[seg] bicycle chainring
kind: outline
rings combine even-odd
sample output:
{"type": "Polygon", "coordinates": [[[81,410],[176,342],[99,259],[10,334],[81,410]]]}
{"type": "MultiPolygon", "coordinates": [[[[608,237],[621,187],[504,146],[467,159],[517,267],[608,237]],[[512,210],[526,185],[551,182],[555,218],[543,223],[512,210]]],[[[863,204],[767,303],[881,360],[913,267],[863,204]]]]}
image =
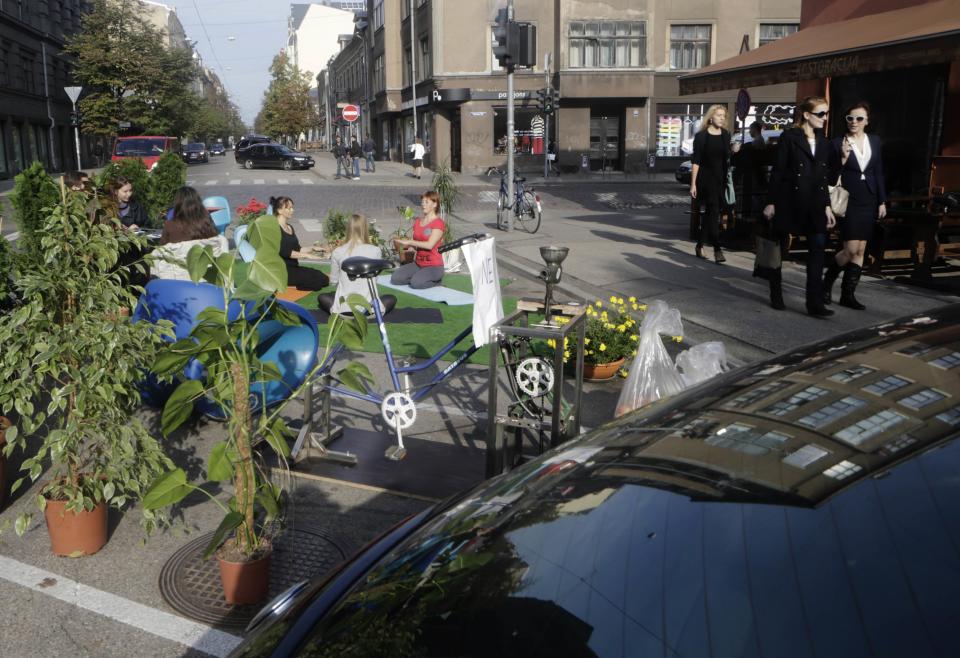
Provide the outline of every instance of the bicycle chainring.
{"type": "Polygon", "coordinates": [[[551,391],[554,381],[554,370],[552,364],[546,359],[534,356],[523,359],[516,368],[515,378],[519,390],[532,398],[542,397],[551,391]]]}
{"type": "Polygon", "coordinates": [[[401,430],[407,429],[415,423],[417,415],[416,407],[415,403],[407,393],[401,392],[391,392],[385,396],[381,405],[381,414],[389,429],[396,429],[398,425],[401,430]]]}

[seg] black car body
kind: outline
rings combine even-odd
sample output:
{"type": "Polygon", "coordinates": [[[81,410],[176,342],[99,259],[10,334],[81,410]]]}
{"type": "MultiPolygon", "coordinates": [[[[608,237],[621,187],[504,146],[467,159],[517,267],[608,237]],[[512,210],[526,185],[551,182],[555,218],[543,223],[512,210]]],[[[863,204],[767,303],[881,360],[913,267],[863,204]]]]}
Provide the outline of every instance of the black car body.
{"type": "Polygon", "coordinates": [[[182,154],[183,161],[188,163],[199,162],[209,162],[209,153],[204,143],[188,143],[184,148],[182,154]]]}
{"type": "Polygon", "coordinates": [[[222,143],[215,143],[210,146],[209,151],[210,155],[216,155],[225,156],[226,150],[222,143]]]}
{"type": "Polygon", "coordinates": [[[677,181],[683,184],[687,184],[691,183],[692,175],[692,162],[688,160],[680,164],[675,172],[675,177],[677,181]]]}
{"type": "Polygon", "coordinates": [[[263,143],[274,143],[271,137],[260,135],[250,135],[242,137],[235,147],[235,158],[238,163],[243,163],[242,152],[251,146],[263,143]]]}
{"type": "Polygon", "coordinates": [[[958,655],[960,609],[960,303],[825,341],[718,377],[688,391],[633,412],[395,528],[324,581],[318,581],[269,611],[234,654],[238,656],[596,656],[754,656],[921,657],[958,655]]]}
{"type": "Polygon", "coordinates": [[[239,157],[242,165],[247,169],[260,168],[305,169],[315,166],[313,158],[306,153],[295,151],[283,145],[271,143],[261,143],[246,148],[239,157]]]}

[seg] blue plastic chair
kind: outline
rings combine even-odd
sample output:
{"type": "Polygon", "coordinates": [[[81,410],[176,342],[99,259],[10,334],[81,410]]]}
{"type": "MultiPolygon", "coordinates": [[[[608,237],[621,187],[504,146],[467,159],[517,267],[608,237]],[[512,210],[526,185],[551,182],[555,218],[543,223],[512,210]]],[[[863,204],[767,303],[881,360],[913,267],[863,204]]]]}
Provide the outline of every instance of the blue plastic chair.
{"type": "MultiPolygon", "coordinates": [[[[224,297],[222,289],[211,284],[176,280],[155,279],[148,282],[131,318],[134,323],[142,320],[155,323],[162,319],[172,321],[175,336],[172,340],[180,340],[188,337],[196,324],[196,319],[199,313],[209,307],[224,309],[224,297]]],[[[144,403],[158,408],[163,406],[179,382],[165,383],[159,382],[152,373],[148,373],[140,385],[141,396],[144,403]]],[[[184,369],[183,378],[193,379],[203,377],[203,366],[194,360],[184,369]]],[[[231,315],[239,312],[239,304],[232,310],[231,315]]]]}
{"type": "Polygon", "coordinates": [[[249,227],[248,225],[238,226],[234,233],[234,241],[236,245],[237,251],[243,261],[249,263],[253,261],[256,254],[256,250],[250,242],[246,240],[245,235],[249,227]]]}
{"type": "MultiPolygon", "coordinates": [[[[319,333],[316,321],[306,309],[294,303],[283,300],[276,300],[277,304],[298,316],[301,324],[294,326],[285,325],[275,319],[267,318],[258,325],[259,340],[257,354],[260,361],[274,363],[283,375],[283,380],[253,383],[250,389],[250,404],[252,413],[259,412],[263,407],[270,408],[287,400],[296,388],[303,384],[308,373],[316,366],[318,359],[319,333]]],[[[221,408],[208,399],[197,401],[196,408],[205,415],[216,420],[223,420],[225,416],[221,408]]]]}
{"type": "Polygon", "coordinates": [[[219,234],[223,234],[231,221],[230,206],[228,200],[224,197],[219,197],[209,197],[203,200],[203,204],[205,208],[216,208],[220,209],[210,213],[219,234]]]}

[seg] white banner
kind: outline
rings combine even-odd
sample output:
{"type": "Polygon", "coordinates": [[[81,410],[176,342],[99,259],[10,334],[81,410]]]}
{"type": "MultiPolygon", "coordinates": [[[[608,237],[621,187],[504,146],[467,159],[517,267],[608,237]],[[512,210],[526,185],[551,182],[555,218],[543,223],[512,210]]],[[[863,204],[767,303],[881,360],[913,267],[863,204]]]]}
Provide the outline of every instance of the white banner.
{"type": "Polygon", "coordinates": [[[464,245],[461,249],[471,273],[474,299],[473,326],[473,334],[475,346],[480,347],[490,342],[490,329],[504,317],[498,270],[495,253],[495,238],[464,245]]]}

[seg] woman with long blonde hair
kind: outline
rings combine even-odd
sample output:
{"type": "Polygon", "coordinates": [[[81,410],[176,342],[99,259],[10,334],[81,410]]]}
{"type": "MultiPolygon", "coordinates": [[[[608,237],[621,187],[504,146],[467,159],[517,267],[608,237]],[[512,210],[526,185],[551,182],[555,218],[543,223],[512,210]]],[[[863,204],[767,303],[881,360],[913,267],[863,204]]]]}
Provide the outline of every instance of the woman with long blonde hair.
{"type": "MultiPolygon", "coordinates": [[[[350,313],[351,309],[345,300],[352,294],[362,295],[372,306],[373,302],[366,279],[358,279],[351,281],[342,268],[343,261],[349,258],[359,258],[381,259],[382,255],[380,248],[370,243],[368,222],[364,215],[354,214],[348,220],[346,230],[345,242],[334,250],[331,256],[330,280],[336,282],[337,288],[334,294],[325,293],[318,296],[319,307],[329,313],[350,313]]],[[[397,299],[394,295],[379,295],[382,313],[387,313],[396,305],[397,299]]]]}
{"type": "Polygon", "coordinates": [[[704,258],[703,247],[705,238],[713,246],[715,263],[719,264],[725,262],[719,239],[719,220],[731,155],[730,133],[725,129],[727,114],[726,105],[716,104],[709,108],[702,121],[701,127],[693,142],[692,168],[690,194],[697,204],[705,206],[706,210],[701,216],[701,226],[695,251],[697,257],[704,258]]]}

